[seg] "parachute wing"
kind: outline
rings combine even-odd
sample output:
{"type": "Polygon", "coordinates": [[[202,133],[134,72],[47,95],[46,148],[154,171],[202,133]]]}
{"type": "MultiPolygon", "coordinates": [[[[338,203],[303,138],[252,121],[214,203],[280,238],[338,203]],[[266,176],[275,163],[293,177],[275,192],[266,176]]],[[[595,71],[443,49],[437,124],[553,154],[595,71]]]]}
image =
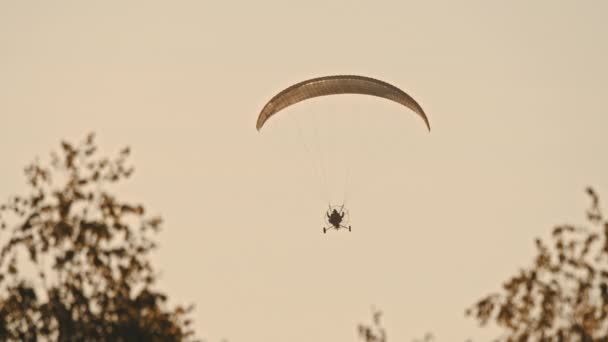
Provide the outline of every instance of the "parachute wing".
{"type": "Polygon", "coordinates": [[[387,99],[399,103],[413,111],[421,117],[424,121],[428,130],[430,131],[430,125],[427,116],[419,104],[410,96],[400,89],[390,84],[383,81],[367,77],[354,75],[337,75],[314,78],[293,85],[285,89],[273,97],[263,108],[258,117],[256,127],[258,131],[260,130],[268,119],[283,109],[299,102],[312,98],[322,96],[340,94],[361,94],[375,96],[387,99]]]}

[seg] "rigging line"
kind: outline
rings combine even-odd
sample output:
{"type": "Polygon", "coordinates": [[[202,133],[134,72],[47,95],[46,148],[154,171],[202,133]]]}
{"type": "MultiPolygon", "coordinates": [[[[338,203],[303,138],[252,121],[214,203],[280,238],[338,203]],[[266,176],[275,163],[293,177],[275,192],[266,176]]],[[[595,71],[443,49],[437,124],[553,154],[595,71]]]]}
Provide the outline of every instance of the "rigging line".
{"type": "Polygon", "coordinates": [[[351,168],[353,160],[354,146],[355,142],[352,138],[352,126],[350,130],[351,135],[347,136],[345,133],[344,137],[350,142],[349,146],[344,149],[345,163],[345,171],[342,201],[343,205],[346,203],[349,190],[349,184],[351,168]]]}
{"type": "MultiPolygon", "coordinates": [[[[361,161],[366,165],[370,165],[373,161],[370,159],[376,154],[372,152],[372,142],[376,142],[372,138],[374,133],[378,127],[377,126],[377,120],[371,120],[365,121],[365,124],[363,124],[363,120],[365,120],[367,113],[360,113],[359,120],[360,127],[365,127],[359,129],[360,134],[361,150],[359,154],[361,157],[361,161]]],[[[365,179],[366,188],[369,188],[370,184],[374,184],[372,179],[377,172],[372,172],[368,169],[366,169],[365,177],[361,177],[365,179]]],[[[372,170],[376,170],[375,166],[372,170]]]]}
{"type": "Polygon", "coordinates": [[[326,155],[327,159],[326,165],[328,177],[328,190],[330,190],[330,203],[334,198],[335,194],[332,192],[335,192],[335,174],[337,167],[337,159],[335,151],[334,140],[335,133],[336,131],[335,126],[333,123],[333,108],[330,106],[327,113],[322,116],[320,128],[324,128],[328,131],[327,133],[328,135],[326,140],[323,145],[325,146],[326,150],[326,155]]]}
{"type": "Polygon", "coordinates": [[[327,126],[330,130],[330,135],[328,147],[332,161],[333,177],[336,186],[331,188],[335,191],[333,199],[342,203],[344,202],[345,178],[348,168],[348,140],[346,132],[347,128],[343,123],[347,123],[349,120],[341,120],[341,117],[343,110],[341,110],[342,106],[336,103],[332,103],[330,107],[330,112],[327,119],[328,123],[327,126]]]}
{"type": "Polygon", "coordinates": [[[348,138],[349,138],[349,145],[346,149],[347,154],[346,167],[346,172],[344,183],[343,203],[350,200],[352,193],[351,187],[353,163],[357,160],[361,160],[361,151],[358,147],[362,140],[363,140],[360,133],[362,124],[361,123],[361,113],[356,111],[351,115],[354,116],[353,120],[350,120],[353,126],[349,130],[350,134],[348,138]]]}
{"type": "Polygon", "coordinates": [[[350,195],[349,193],[351,168],[351,164],[350,166],[351,161],[350,160],[346,162],[347,165],[345,173],[344,182],[343,194],[342,203],[345,204],[347,200],[350,195]]]}
{"type": "Polygon", "coordinates": [[[312,112],[313,123],[314,141],[316,142],[319,164],[323,186],[322,186],[325,194],[325,198],[330,204],[330,196],[328,192],[328,187],[326,169],[325,171],[323,156],[321,147],[320,136],[320,128],[318,124],[317,112],[312,112]]]}
{"type": "MultiPolygon", "coordinates": [[[[323,192],[324,187],[322,173],[320,169],[320,161],[318,161],[318,158],[315,158],[313,151],[307,143],[302,130],[301,123],[296,114],[294,116],[299,137],[306,150],[313,168],[318,180],[319,184],[319,193],[318,193],[322,200],[324,200],[324,190],[323,192]]],[[[316,157],[319,157],[318,153],[316,157]]]]}

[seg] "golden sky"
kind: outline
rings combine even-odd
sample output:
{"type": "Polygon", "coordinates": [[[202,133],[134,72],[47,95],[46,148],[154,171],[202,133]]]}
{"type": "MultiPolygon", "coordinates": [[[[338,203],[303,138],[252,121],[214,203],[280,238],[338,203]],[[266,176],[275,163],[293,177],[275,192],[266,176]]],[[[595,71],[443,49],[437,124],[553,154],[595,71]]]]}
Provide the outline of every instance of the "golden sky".
{"type": "MultiPolygon", "coordinates": [[[[608,88],[608,2],[596,1],[318,1],[33,1],[4,0],[0,2],[0,197],[25,190],[22,168],[36,156],[44,157],[63,139],[78,141],[93,130],[103,151],[114,154],[123,144],[132,146],[135,177],[119,190],[124,197],[142,201],[151,213],[163,215],[165,223],[155,261],[162,275],[159,287],[168,292],[173,304],[195,302],[196,329],[210,341],[354,341],[356,323],[369,320],[371,304],[383,309],[390,341],[405,341],[431,331],[441,340],[487,340],[494,332],[477,329],[475,321],[463,317],[465,307],[500,286],[502,281],[532,260],[534,236],[547,234],[554,224],[582,221],[587,199],[582,190],[592,184],[608,199],[608,164],[606,134],[608,115],[604,103],[608,88]],[[381,99],[348,95],[313,100],[294,106],[269,121],[261,133],[255,130],[256,117],[264,103],[277,92],[300,80],[330,74],[361,74],[391,82],[417,99],[429,116],[432,132],[427,133],[421,120],[405,108],[381,99]],[[328,172],[349,164],[348,204],[353,232],[320,232],[326,203],[314,158],[334,155],[336,160],[325,160],[328,172]],[[298,136],[298,129],[316,124],[322,137],[316,139],[311,130],[298,136]],[[306,148],[306,141],[320,143],[320,149],[306,148]]],[[[328,176],[326,188],[341,192],[340,175],[328,176]]]]}

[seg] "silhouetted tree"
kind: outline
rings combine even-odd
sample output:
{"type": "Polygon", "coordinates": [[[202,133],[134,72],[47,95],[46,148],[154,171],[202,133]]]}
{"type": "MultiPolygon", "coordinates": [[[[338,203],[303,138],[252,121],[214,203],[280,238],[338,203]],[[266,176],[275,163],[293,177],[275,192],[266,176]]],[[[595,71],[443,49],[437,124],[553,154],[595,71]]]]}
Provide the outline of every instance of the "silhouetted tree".
{"type": "MultiPolygon", "coordinates": [[[[363,341],[368,342],[387,342],[386,333],[385,329],[382,327],[381,320],[382,312],[374,309],[372,314],[373,318],[371,325],[363,323],[358,324],[357,329],[359,336],[363,341]]],[[[429,342],[433,341],[433,335],[430,333],[426,333],[422,339],[414,339],[413,342],[429,342]]]]}
{"type": "Polygon", "coordinates": [[[414,339],[413,342],[430,342],[434,341],[434,338],[432,334],[431,333],[427,333],[420,339],[414,339]]]}
{"type": "Polygon", "coordinates": [[[532,266],[522,270],[503,285],[503,291],[483,298],[467,311],[467,315],[473,315],[482,326],[492,321],[505,330],[499,341],[608,341],[608,222],[601,212],[599,198],[594,189],[588,188],[587,192],[591,199],[591,205],[587,212],[587,216],[590,226],[561,225],[554,228],[550,243],[536,238],[537,255],[532,266]]]}
{"type": "Polygon", "coordinates": [[[26,196],[16,196],[0,207],[0,239],[5,243],[0,252],[0,340],[34,341],[38,340],[83,341],[180,341],[194,338],[187,316],[193,307],[167,309],[167,295],[153,289],[157,276],[148,258],[155,245],[149,235],[160,230],[161,218],[145,217],[143,206],[120,201],[107,189],[132,175],[133,168],[126,165],[129,149],[125,148],[113,159],[96,157],[97,148],[92,134],[76,146],[63,141],[59,155],[53,153],[50,165],[45,166],[36,160],[25,169],[29,192],[26,196]],[[24,265],[33,265],[29,271],[24,265]]]}
{"type": "Polygon", "coordinates": [[[386,342],[386,334],[385,330],[382,326],[380,320],[382,312],[374,309],[373,316],[373,321],[372,325],[364,324],[358,324],[357,328],[360,338],[367,342],[386,342]]]}

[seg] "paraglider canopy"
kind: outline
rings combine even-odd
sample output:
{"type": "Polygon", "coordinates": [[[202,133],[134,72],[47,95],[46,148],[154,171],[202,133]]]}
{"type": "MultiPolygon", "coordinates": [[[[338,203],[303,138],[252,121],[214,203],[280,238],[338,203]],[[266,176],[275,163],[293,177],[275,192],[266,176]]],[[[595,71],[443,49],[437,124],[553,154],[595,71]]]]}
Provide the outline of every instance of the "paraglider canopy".
{"type": "Polygon", "coordinates": [[[299,102],[315,97],[340,94],[359,94],[375,96],[387,99],[399,103],[415,112],[423,119],[430,132],[430,125],[427,117],[420,105],[410,96],[400,89],[386,82],[369,77],[353,75],[336,75],[334,76],[327,76],[310,79],[293,85],[285,89],[273,97],[263,108],[258,117],[256,127],[258,131],[262,128],[268,119],[283,109],[299,102]]]}
{"type": "MultiPolygon", "coordinates": [[[[331,229],[339,230],[344,229],[351,231],[348,211],[344,207],[349,194],[351,161],[349,157],[359,157],[365,153],[355,147],[343,128],[356,126],[357,119],[350,121],[346,127],[341,120],[337,126],[331,124],[336,113],[329,112],[322,115],[326,119],[322,125],[318,125],[314,111],[311,112],[313,140],[311,146],[306,144],[300,124],[296,118],[298,132],[307,150],[313,158],[313,167],[318,173],[323,200],[329,204],[329,209],[324,215],[326,224],[323,228],[324,233],[331,229]],[[342,148],[332,145],[336,143],[343,144],[342,148]],[[342,203],[332,207],[331,203],[342,203]],[[323,158],[323,154],[327,154],[327,158],[323,158]],[[343,184],[342,192],[339,188],[343,184]],[[325,136],[327,141],[322,141],[325,136]]],[[[259,132],[269,119],[286,108],[295,104],[312,98],[330,95],[345,94],[354,94],[369,95],[386,99],[398,103],[416,113],[424,122],[430,132],[430,126],[429,121],[422,107],[409,95],[395,86],[383,81],[369,77],[353,75],[334,75],[309,79],[295,84],[283,90],[271,98],[263,107],[257,118],[256,128],[259,132]]],[[[358,137],[355,141],[365,143],[365,137],[358,137]]],[[[367,129],[363,130],[349,130],[360,133],[372,131],[367,129]]],[[[356,113],[350,112],[348,117],[357,118],[356,113]]]]}

